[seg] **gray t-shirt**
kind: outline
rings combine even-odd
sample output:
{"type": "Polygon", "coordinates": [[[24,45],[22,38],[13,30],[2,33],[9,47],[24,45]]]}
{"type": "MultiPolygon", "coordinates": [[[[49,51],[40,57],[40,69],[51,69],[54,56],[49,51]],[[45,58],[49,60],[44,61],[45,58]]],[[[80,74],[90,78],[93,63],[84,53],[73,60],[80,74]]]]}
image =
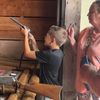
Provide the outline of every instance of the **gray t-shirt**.
{"type": "Polygon", "coordinates": [[[58,72],[62,62],[63,56],[63,52],[59,49],[54,49],[52,50],[48,50],[40,51],[36,52],[36,57],[37,59],[40,63],[40,77],[41,83],[52,84],[59,84],[58,81],[58,72]]]}

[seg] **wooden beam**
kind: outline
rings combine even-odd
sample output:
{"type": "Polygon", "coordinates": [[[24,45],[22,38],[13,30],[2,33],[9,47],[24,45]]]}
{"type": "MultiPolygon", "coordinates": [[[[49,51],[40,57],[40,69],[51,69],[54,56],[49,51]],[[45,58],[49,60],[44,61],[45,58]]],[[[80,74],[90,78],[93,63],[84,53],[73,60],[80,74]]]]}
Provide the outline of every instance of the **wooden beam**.
{"type": "Polygon", "coordinates": [[[56,8],[57,3],[56,2],[58,1],[54,0],[49,1],[51,0],[0,0],[0,16],[24,16],[39,17],[56,17],[56,9],[57,7],[56,8]]]}
{"type": "MultiPolygon", "coordinates": [[[[12,40],[8,41],[0,40],[0,58],[4,58],[13,59],[18,59],[16,60],[20,59],[21,56],[23,51],[23,44],[24,46],[23,41],[12,41],[14,40],[10,41],[12,40]]],[[[43,43],[41,40],[40,42],[38,42],[39,46],[40,47],[38,48],[43,47],[43,43]]]]}
{"type": "MultiPolygon", "coordinates": [[[[34,34],[35,38],[38,40],[43,40],[44,36],[47,32],[49,28],[52,24],[56,24],[56,22],[54,18],[24,18],[16,17],[16,19],[20,21],[22,23],[27,26],[32,30],[32,34],[34,34]]],[[[20,39],[19,40],[23,38],[22,34],[20,32],[20,27],[8,17],[0,17],[0,39],[16,39],[14,40],[18,39],[16,40],[20,39]]]]}
{"type": "Polygon", "coordinates": [[[23,61],[21,67],[19,67],[19,63],[21,62],[14,60],[0,60],[0,70],[8,70],[19,69],[20,68],[22,70],[26,68],[31,69],[37,68],[36,67],[36,66],[35,62],[31,62],[30,64],[30,61],[23,61]]]}
{"type": "MultiPolygon", "coordinates": [[[[76,60],[74,53],[73,55],[73,51],[69,43],[70,42],[67,42],[64,47],[64,54],[65,54],[63,62],[63,100],[74,100],[76,95],[75,86],[75,76],[76,66],[75,61],[76,63],[75,58],[76,60]]],[[[66,0],[65,15],[65,24],[67,29],[70,24],[74,24],[75,31],[75,35],[77,35],[79,33],[80,25],[80,20],[81,4],[81,0],[66,0]]]]}

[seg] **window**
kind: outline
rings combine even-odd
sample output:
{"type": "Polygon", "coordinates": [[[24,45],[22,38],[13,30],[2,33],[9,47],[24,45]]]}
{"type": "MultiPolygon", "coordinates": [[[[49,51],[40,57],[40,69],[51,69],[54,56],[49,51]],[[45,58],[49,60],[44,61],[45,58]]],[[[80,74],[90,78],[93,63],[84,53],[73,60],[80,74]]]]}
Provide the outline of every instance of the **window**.
{"type": "Polygon", "coordinates": [[[87,13],[88,15],[89,8],[93,1],[96,1],[94,0],[82,0],[81,3],[82,1],[81,10],[81,17],[80,30],[82,30],[87,27],[92,25],[89,24],[87,13]]]}

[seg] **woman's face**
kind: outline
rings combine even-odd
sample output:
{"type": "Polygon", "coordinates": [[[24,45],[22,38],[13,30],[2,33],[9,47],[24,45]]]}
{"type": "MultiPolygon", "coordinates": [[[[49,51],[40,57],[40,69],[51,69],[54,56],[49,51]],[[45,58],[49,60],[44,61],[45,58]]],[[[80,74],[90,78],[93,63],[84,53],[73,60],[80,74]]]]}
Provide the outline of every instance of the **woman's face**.
{"type": "Polygon", "coordinates": [[[91,25],[92,24],[94,27],[95,28],[100,30],[99,27],[100,29],[100,13],[95,12],[93,13],[88,14],[88,18],[91,25]]]}

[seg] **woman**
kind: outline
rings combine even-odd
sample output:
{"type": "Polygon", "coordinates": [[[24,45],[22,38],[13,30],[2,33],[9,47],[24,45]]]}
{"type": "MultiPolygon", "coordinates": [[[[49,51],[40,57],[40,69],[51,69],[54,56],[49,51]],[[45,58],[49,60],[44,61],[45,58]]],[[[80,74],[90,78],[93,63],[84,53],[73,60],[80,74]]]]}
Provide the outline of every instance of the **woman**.
{"type": "Polygon", "coordinates": [[[100,81],[100,77],[98,73],[100,72],[98,72],[100,69],[100,1],[97,1],[93,2],[89,10],[88,17],[89,21],[92,26],[93,27],[89,27],[85,28],[79,35],[78,42],[77,44],[74,38],[74,30],[72,26],[69,26],[68,30],[67,28],[68,37],[72,46],[74,50],[77,54],[77,63],[76,67],[77,65],[76,78],[76,90],[81,93],[83,94],[86,93],[87,90],[84,84],[82,83],[87,83],[88,81],[88,83],[92,88],[94,92],[100,96],[100,87],[99,85],[100,81]],[[95,78],[95,82],[94,80],[95,78]]]}

